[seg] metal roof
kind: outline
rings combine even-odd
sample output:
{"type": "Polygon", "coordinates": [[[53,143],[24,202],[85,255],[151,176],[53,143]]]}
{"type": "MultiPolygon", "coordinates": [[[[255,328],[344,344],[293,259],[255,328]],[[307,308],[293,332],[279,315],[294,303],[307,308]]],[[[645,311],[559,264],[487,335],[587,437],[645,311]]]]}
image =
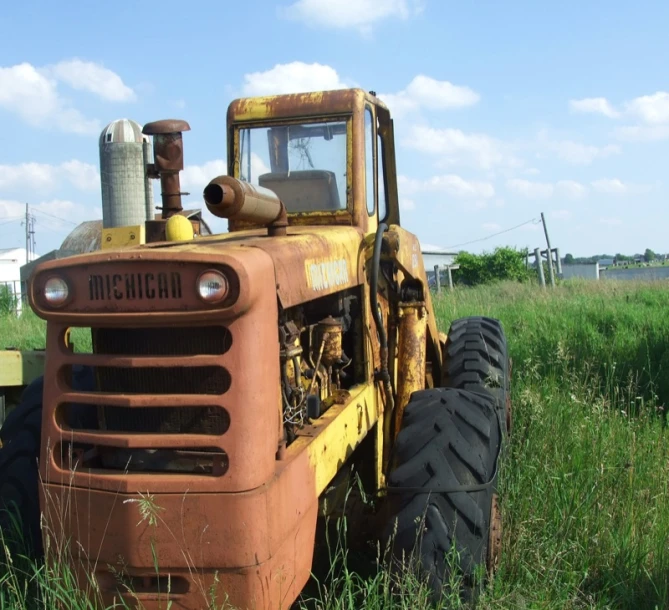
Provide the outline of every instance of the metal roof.
{"type": "Polygon", "coordinates": [[[93,220],[91,221],[85,221],[78,225],[65,239],[62,243],[60,249],[69,252],[79,254],[100,250],[103,222],[102,220],[93,220]]]}
{"type": "Polygon", "coordinates": [[[142,128],[139,124],[132,120],[123,118],[111,122],[103,129],[99,139],[99,145],[114,143],[141,143],[148,140],[148,137],[142,134],[142,128]]]}

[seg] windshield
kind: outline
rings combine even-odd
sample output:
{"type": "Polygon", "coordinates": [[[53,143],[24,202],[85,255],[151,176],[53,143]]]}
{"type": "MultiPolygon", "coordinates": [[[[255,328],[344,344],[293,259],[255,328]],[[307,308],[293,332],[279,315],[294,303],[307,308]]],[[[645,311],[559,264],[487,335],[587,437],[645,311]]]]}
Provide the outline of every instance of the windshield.
{"type": "Polygon", "coordinates": [[[336,121],[241,129],[239,137],[240,147],[240,179],[272,190],[281,198],[289,213],[317,211],[333,211],[347,208],[347,124],[345,120],[336,121]]]}

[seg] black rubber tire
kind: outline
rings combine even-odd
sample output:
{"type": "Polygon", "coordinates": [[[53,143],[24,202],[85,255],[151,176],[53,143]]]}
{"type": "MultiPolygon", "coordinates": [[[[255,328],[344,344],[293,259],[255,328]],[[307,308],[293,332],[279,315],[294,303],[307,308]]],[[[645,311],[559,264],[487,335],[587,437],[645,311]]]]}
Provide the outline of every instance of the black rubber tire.
{"type": "MultiPolygon", "coordinates": [[[[1,446],[0,451],[0,528],[7,539],[10,552],[24,554],[31,558],[40,558],[43,552],[40,522],[39,487],[39,465],[43,396],[43,378],[39,377],[25,388],[18,406],[9,413],[0,431],[1,446]]],[[[75,420],[77,427],[94,428],[97,421],[95,411],[83,405],[77,405],[66,414],[71,426],[75,420]]],[[[93,371],[90,367],[74,366],[72,372],[72,388],[81,391],[91,391],[95,388],[93,371]]]]}
{"type": "Polygon", "coordinates": [[[40,511],[38,491],[38,461],[40,449],[42,408],[41,394],[42,378],[38,378],[25,389],[22,402],[11,412],[0,431],[3,445],[0,451],[0,527],[5,542],[12,556],[25,555],[30,558],[41,557],[43,550],[40,527],[40,511]]]}
{"type": "Polygon", "coordinates": [[[473,316],[454,320],[449,330],[444,351],[441,386],[489,394],[495,400],[497,408],[502,414],[505,425],[505,433],[511,433],[510,374],[510,363],[505,332],[500,321],[489,317],[473,316]]]}
{"type": "Polygon", "coordinates": [[[390,539],[393,557],[400,560],[407,556],[422,576],[427,578],[433,601],[439,603],[449,584],[451,572],[446,558],[455,548],[460,557],[458,569],[462,587],[459,593],[464,601],[474,597],[475,575],[479,566],[485,571],[489,539],[492,499],[497,481],[496,464],[502,441],[500,421],[492,400],[488,395],[447,388],[438,388],[414,393],[403,414],[402,426],[393,449],[394,467],[388,478],[388,507],[390,515],[384,534],[385,541],[390,539]],[[444,493],[429,490],[436,488],[448,489],[486,483],[492,479],[492,484],[479,491],[444,493]],[[426,490],[417,492],[413,487],[426,490]]]}

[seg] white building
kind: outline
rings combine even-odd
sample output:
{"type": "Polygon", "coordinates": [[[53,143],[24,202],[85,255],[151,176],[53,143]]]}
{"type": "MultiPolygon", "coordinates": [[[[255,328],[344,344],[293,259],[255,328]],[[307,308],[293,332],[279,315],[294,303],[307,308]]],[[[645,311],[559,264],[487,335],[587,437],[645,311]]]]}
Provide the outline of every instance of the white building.
{"type": "MultiPolygon", "coordinates": [[[[26,264],[27,258],[26,248],[10,248],[8,249],[0,249],[0,289],[3,293],[7,288],[16,301],[17,307],[17,312],[20,313],[22,304],[21,275],[21,266],[26,264]]],[[[33,260],[39,256],[34,254],[32,258],[33,260]]]]}

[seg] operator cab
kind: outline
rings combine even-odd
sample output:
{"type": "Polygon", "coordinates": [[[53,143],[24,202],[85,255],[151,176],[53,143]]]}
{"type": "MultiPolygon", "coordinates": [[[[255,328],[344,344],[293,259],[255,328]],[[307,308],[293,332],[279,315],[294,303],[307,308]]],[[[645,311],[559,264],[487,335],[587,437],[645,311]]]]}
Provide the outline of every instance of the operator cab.
{"type": "MultiPolygon", "coordinates": [[[[388,109],[374,94],[358,89],[349,89],[313,93],[291,94],[260,98],[244,98],[233,101],[228,108],[228,175],[252,185],[271,190],[285,205],[289,225],[352,225],[360,227],[366,233],[374,231],[379,222],[399,224],[392,126],[388,109]]],[[[255,228],[252,222],[230,219],[229,231],[255,228]]]]}

